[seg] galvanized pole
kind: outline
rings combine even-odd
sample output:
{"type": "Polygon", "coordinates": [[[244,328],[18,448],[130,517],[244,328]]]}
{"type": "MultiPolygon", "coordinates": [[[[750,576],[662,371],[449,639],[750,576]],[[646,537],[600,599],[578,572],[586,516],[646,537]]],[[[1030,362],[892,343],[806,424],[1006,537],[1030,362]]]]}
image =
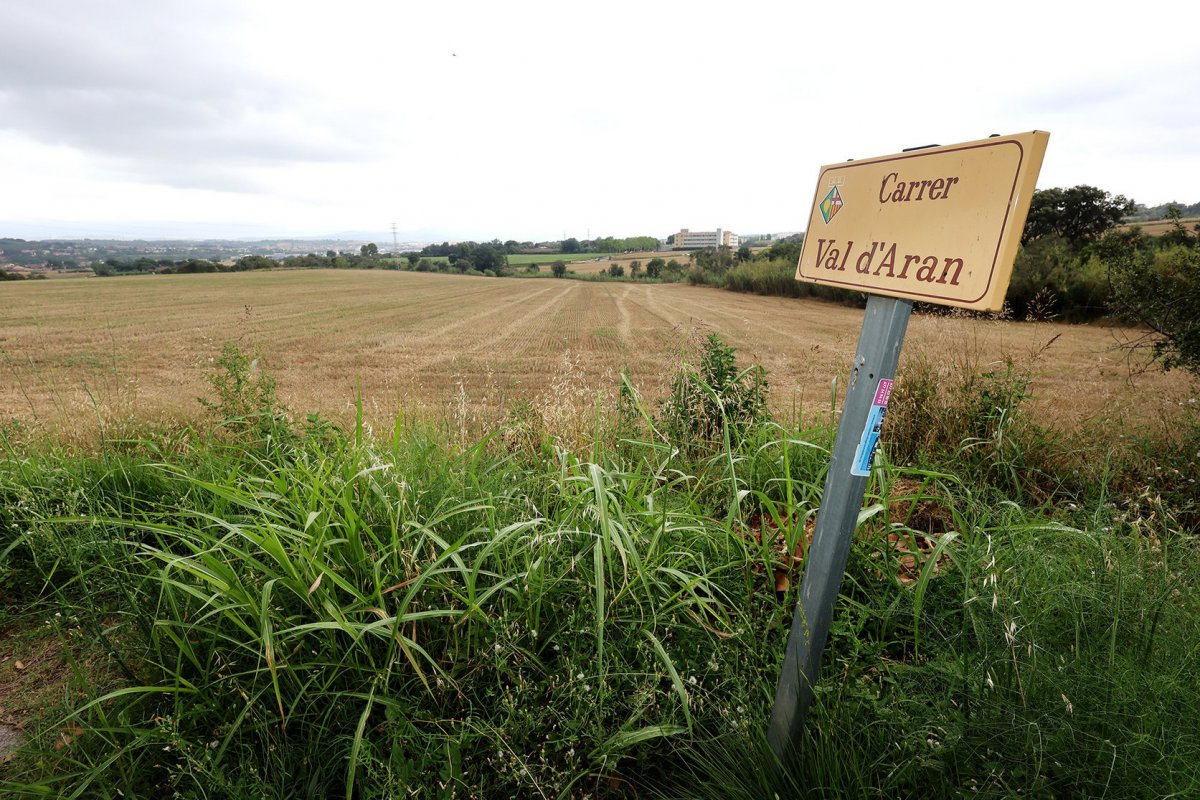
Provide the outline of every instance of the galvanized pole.
{"type": "Polygon", "coordinates": [[[912,301],[872,294],[868,302],[816,524],[813,542],[806,556],[802,586],[791,629],[768,732],[769,745],[781,760],[789,758],[798,746],[820,665],[852,540],[869,477],[871,461],[912,307],[912,301]]]}

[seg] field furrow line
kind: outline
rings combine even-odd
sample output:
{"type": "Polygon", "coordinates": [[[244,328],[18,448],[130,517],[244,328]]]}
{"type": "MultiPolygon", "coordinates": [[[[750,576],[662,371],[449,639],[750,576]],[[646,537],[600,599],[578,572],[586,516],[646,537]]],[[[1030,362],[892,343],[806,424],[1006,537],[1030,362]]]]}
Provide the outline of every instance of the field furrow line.
{"type": "MultiPolygon", "coordinates": [[[[412,362],[409,367],[416,371],[424,371],[452,361],[463,356],[477,356],[482,353],[503,352],[506,359],[528,349],[528,343],[514,348],[499,348],[522,333],[528,339],[534,322],[547,317],[551,310],[560,305],[566,297],[578,288],[569,282],[566,286],[552,286],[541,289],[532,294],[516,297],[495,309],[489,314],[511,313],[515,307],[525,306],[531,301],[553,293],[548,299],[514,317],[511,321],[497,328],[490,328],[486,335],[479,336],[450,353],[440,352],[432,356],[412,362]]],[[[479,318],[473,318],[465,322],[477,322],[479,318]]],[[[456,329],[462,325],[454,325],[456,329]]]]}

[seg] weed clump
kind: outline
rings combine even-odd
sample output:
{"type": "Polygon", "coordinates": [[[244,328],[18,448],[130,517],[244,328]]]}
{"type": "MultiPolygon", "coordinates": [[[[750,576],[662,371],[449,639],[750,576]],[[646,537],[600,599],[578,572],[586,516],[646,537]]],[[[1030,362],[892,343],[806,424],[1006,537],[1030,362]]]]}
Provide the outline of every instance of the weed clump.
{"type": "Polygon", "coordinates": [[[275,379],[259,366],[259,359],[248,356],[235,341],[226,341],[214,364],[214,369],[207,377],[215,398],[197,398],[200,404],[214,420],[217,429],[234,438],[249,437],[260,442],[267,441],[272,435],[289,427],[287,409],[278,402],[275,379]]]}
{"type": "Polygon", "coordinates": [[[698,366],[684,364],[674,378],[670,394],[663,404],[659,417],[660,427],[671,440],[694,449],[709,450],[742,441],[754,426],[768,421],[767,399],[769,386],[764,369],[757,364],[742,368],[737,365],[734,349],[715,333],[708,333],[696,346],[698,366]]]}

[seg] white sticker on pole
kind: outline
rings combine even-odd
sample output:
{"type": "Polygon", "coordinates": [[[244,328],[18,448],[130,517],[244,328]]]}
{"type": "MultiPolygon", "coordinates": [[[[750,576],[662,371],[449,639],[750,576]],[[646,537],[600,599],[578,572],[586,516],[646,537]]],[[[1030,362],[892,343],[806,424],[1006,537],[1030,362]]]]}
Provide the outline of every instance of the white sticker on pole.
{"type": "Polygon", "coordinates": [[[863,477],[869,476],[877,447],[893,384],[892,379],[880,379],[877,390],[852,462],[851,475],[863,477]]]}

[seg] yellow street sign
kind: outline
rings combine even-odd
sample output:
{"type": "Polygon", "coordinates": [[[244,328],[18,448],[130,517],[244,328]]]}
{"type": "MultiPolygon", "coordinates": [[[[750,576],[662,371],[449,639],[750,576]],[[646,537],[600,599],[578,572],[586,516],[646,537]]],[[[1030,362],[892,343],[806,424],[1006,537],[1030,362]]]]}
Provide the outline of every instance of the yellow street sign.
{"type": "Polygon", "coordinates": [[[1036,131],[825,166],[821,170],[795,278],[870,293],[981,310],[1001,309],[1049,134],[1036,131]]]}

